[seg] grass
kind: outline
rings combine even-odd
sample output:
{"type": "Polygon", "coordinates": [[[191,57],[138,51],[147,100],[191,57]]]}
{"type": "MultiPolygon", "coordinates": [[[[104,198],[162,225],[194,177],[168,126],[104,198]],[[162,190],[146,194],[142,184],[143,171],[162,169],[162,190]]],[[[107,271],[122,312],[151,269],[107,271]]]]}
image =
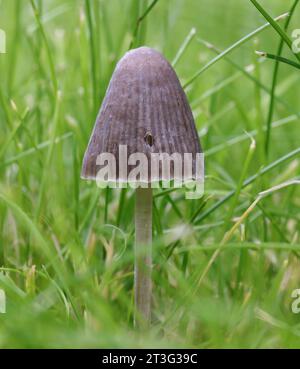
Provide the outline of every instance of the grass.
{"type": "Polygon", "coordinates": [[[300,64],[292,61],[292,60],[276,55],[264,52],[256,51],[257,55],[270,59],[275,60],[278,62],[281,62],[289,65],[297,69],[300,69],[300,64]]]}
{"type": "MultiPolygon", "coordinates": [[[[273,116],[274,102],[275,92],[277,81],[279,69],[279,60],[276,60],[276,62],[274,68],[272,83],[270,100],[269,107],[267,122],[267,131],[265,143],[265,150],[267,155],[268,155],[270,143],[271,129],[271,124],[273,116]]],[[[293,4],[289,13],[290,15],[287,19],[284,26],[284,27],[285,32],[288,28],[291,20],[298,4],[299,0],[295,0],[293,4]]],[[[277,51],[277,58],[280,58],[283,50],[284,42],[283,38],[281,38],[279,42],[279,45],[277,51]]]]}
{"type": "Polygon", "coordinates": [[[216,0],[148,0],[77,1],[39,0],[31,1],[1,0],[0,5],[0,27],[7,33],[7,54],[0,54],[0,189],[0,289],[6,290],[7,314],[0,314],[0,347],[190,347],[200,348],[237,347],[244,348],[299,347],[299,315],[291,313],[292,291],[299,288],[300,223],[299,210],[300,203],[299,92],[299,70],[280,62],[300,57],[291,55],[291,31],[296,28],[300,13],[298,1],[254,1],[243,2],[216,0]],[[182,190],[154,190],[154,267],[153,322],[150,331],[141,333],[133,328],[133,240],[134,190],[99,190],[94,184],[80,180],[81,162],[96,116],[116,62],[132,46],[136,47],[143,44],[157,48],[173,63],[191,104],[206,157],[206,186],[204,198],[186,201],[182,190]],[[254,50],[264,50],[275,59],[274,63],[256,57],[254,50]]]}

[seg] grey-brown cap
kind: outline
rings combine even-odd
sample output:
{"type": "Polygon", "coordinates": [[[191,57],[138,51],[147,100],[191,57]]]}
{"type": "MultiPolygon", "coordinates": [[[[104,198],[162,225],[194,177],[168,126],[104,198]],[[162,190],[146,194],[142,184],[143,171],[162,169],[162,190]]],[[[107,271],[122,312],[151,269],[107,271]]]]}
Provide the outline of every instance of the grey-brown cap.
{"type": "MultiPolygon", "coordinates": [[[[174,153],[182,154],[190,152],[193,156],[193,162],[192,166],[193,178],[196,174],[196,154],[202,152],[192,113],[188,101],[175,72],[169,63],[159,52],[147,47],[143,47],[127,52],[117,65],[112,77],[100,110],[84,157],[82,169],[82,178],[95,179],[100,166],[96,163],[98,155],[102,153],[109,153],[115,155],[117,168],[117,180],[126,181],[119,173],[119,145],[127,145],[127,158],[134,153],[143,153],[150,159],[151,153],[166,153],[170,155],[174,153]]],[[[129,164],[126,172],[129,172],[133,167],[129,164]]],[[[149,168],[149,182],[151,182],[151,173],[149,168]]],[[[164,179],[160,170],[160,179],[164,179]]]]}

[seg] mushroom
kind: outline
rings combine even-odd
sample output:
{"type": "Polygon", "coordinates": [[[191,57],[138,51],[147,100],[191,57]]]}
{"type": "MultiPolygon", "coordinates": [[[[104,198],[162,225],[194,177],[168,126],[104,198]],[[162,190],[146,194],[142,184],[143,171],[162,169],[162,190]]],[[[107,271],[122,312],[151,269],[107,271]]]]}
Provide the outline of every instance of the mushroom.
{"type": "Polygon", "coordinates": [[[82,169],[82,178],[98,180],[100,186],[123,187],[129,185],[136,189],[135,217],[135,326],[149,325],[151,318],[152,218],[152,187],[169,187],[172,183],[178,187],[178,184],[191,180],[203,179],[203,162],[198,160],[198,155],[202,152],[192,113],[185,94],[175,72],[169,63],[159,52],[147,47],[142,47],[130,51],[119,61],[113,74],[99,113],[84,157],[82,169]],[[185,160],[187,153],[191,155],[185,160]],[[144,158],[148,167],[145,168],[144,158]],[[139,171],[137,175],[137,166],[139,171]]]}

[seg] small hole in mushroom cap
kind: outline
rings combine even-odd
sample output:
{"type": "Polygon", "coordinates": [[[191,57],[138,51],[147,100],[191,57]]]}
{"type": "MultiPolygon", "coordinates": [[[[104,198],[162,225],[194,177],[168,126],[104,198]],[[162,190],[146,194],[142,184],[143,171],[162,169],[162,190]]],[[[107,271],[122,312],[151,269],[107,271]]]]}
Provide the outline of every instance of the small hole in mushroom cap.
{"type": "Polygon", "coordinates": [[[144,141],[147,142],[145,143],[151,147],[153,146],[154,142],[154,138],[150,132],[147,132],[144,137],[144,141]]]}

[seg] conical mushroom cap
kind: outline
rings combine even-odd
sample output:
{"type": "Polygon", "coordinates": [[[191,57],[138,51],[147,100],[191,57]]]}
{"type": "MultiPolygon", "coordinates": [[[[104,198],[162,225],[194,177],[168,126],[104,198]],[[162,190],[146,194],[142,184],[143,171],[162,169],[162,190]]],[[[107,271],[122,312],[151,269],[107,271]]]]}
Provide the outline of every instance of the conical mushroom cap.
{"type": "MultiPolygon", "coordinates": [[[[99,113],[84,157],[82,169],[82,178],[95,179],[100,166],[96,162],[98,154],[109,153],[115,156],[117,163],[117,180],[126,181],[119,173],[119,145],[126,145],[128,158],[132,153],[143,153],[149,158],[152,153],[182,154],[189,153],[193,154],[193,176],[195,176],[196,168],[195,155],[202,152],[192,113],[188,101],[175,72],[169,63],[159,52],[147,47],[143,47],[127,52],[117,65],[113,74],[99,113]]],[[[132,168],[129,164],[128,171],[132,168]]],[[[160,179],[164,179],[160,174],[160,179]]]]}

